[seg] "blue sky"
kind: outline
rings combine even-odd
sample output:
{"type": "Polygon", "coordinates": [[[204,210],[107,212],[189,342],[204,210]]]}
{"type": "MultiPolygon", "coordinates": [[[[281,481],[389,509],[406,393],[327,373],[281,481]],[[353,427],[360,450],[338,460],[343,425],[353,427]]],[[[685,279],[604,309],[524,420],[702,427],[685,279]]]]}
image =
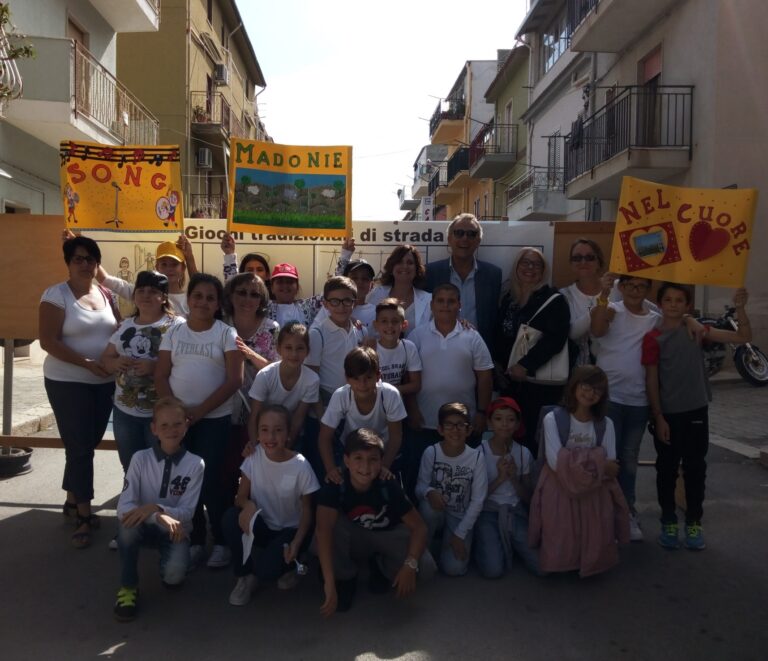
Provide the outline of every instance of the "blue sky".
{"type": "Polygon", "coordinates": [[[515,34],[528,6],[526,0],[426,1],[392,0],[386,3],[334,0],[322,3],[305,0],[282,0],[278,2],[238,1],[238,7],[268,85],[258,98],[266,129],[276,142],[301,145],[353,145],[353,218],[357,220],[390,220],[402,218],[396,193],[401,186],[411,191],[413,163],[422,147],[429,142],[428,120],[437,106],[438,98],[448,94],[466,59],[496,59],[496,51],[513,47],[515,34]]]}

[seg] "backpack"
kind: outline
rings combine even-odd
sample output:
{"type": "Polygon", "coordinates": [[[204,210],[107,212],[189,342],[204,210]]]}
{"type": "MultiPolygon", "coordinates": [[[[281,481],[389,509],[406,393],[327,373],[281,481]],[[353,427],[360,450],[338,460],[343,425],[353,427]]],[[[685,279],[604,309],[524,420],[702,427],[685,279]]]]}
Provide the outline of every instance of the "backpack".
{"type": "MultiPolygon", "coordinates": [[[[546,461],[545,442],[543,424],[544,417],[549,413],[553,412],[560,440],[562,447],[566,447],[570,429],[570,414],[564,407],[557,405],[544,405],[540,410],[535,437],[538,449],[537,456],[534,462],[533,470],[534,484],[538,483],[539,476],[546,461]]],[[[596,437],[596,446],[601,448],[604,437],[606,428],[606,417],[593,421],[596,437]]]]}

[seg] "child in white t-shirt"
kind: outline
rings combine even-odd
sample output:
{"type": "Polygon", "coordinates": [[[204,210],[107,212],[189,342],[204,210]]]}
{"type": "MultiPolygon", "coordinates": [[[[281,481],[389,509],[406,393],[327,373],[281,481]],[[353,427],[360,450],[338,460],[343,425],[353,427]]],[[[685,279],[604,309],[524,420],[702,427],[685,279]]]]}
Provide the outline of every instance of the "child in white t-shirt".
{"type": "Polygon", "coordinates": [[[530,451],[514,439],[522,437],[521,409],[516,401],[509,397],[499,397],[490,404],[486,412],[491,436],[482,440],[481,448],[484,457],[488,482],[488,495],[475,526],[475,558],[480,573],[487,578],[500,578],[511,564],[514,552],[532,573],[539,574],[537,553],[528,546],[528,524],[527,507],[533,491],[532,474],[532,457],[530,451]]]}
{"type": "Polygon", "coordinates": [[[376,352],[369,347],[359,347],[349,352],[344,361],[344,368],[347,384],[334,392],[321,421],[318,445],[326,480],[337,484],[341,483],[340,463],[334,455],[334,438],[340,423],[344,420],[344,427],[341,436],[341,445],[349,433],[360,428],[370,429],[383,439],[385,446],[383,460],[382,477],[388,476],[399,452],[402,440],[402,420],[407,416],[401,397],[395,387],[380,381],[379,361],[376,352]]]}
{"type": "Polygon", "coordinates": [[[260,582],[278,579],[279,589],[291,589],[298,583],[298,573],[293,569],[300,552],[308,546],[312,517],[311,494],[319,489],[319,485],[309,464],[304,457],[288,448],[290,417],[288,410],[278,405],[265,405],[260,410],[257,422],[258,445],[255,452],[245,459],[241,467],[240,484],[234,507],[226,513],[223,525],[232,555],[234,570],[237,582],[229,598],[230,605],[243,606],[248,603],[254,590],[260,582]],[[253,535],[250,555],[243,560],[243,537],[253,535]]]}
{"type": "Polygon", "coordinates": [[[396,298],[385,298],[377,304],[374,326],[378,335],[376,350],[379,358],[382,380],[396,387],[404,399],[419,392],[421,385],[421,359],[415,345],[409,340],[401,338],[403,332],[407,327],[403,305],[396,298]]]}

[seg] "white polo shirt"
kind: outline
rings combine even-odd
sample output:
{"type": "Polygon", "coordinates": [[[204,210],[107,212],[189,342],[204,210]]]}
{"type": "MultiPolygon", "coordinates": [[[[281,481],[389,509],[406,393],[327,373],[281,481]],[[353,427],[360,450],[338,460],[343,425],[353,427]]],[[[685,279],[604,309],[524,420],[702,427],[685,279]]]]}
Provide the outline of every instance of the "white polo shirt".
{"type": "Polygon", "coordinates": [[[309,332],[310,344],[310,351],[304,363],[310,367],[319,367],[320,387],[328,396],[347,383],[343,365],[346,355],[353,349],[361,345],[367,335],[364,328],[358,329],[352,322],[348,331],[336,325],[331,319],[327,319],[312,325],[309,332]]]}
{"type": "Polygon", "coordinates": [[[422,387],[417,396],[418,405],[424,419],[424,427],[428,429],[438,429],[437,415],[439,407],[448,402],[462,402],[468,407],[470,416],[474,416],[476,411],[476,371],[493,369],[493,363],[489,350],[479,333],[472,329],[465,329],[457,322],[453,330],[445,337],[438,331],[433,320],[428,325],[420,326],[409,337],[419,350],[422,364],[422,387]]]}

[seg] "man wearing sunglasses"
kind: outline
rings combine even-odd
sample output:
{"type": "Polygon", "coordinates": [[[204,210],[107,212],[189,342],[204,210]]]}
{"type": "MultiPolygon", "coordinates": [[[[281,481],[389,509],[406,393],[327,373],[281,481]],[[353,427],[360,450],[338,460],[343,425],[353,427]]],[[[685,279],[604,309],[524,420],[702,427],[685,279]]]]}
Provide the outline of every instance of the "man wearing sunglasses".
{"type": "Polygon", "coordinates": [[[493,264],[477,260],[475,254],[481,242],[483,234],[481,224],[473,214],[463,213],[456,216],[449,225],[447,231],[447,241],[450,254],[449,258],[427,264],[424,289],[430,292],[439,285],[447,283],[454,284],[460,291],[461,308],[460,317],[470,322],[478,331],[488,345],[491,341],[498,308],[501,284],[501,270],[493,264]]]}

